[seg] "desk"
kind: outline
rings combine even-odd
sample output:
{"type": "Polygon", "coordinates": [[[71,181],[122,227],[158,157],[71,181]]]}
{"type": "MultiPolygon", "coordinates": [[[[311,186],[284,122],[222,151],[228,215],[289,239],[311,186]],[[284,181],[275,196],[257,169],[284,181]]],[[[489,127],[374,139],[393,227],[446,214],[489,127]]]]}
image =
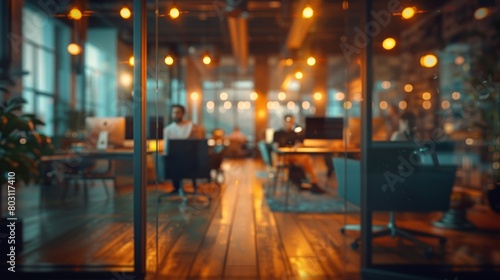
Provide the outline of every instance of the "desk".
{"type": "MultiPolygon", "coordinates": [[[[40,172],[42,180],[42,184],[46,185],[50,184],[49,172],[54,171],[61,173],[70,172],[80,169],[85,169],[86,165],[81,163],[85,161],[104,160],[114,161],[112,160],[123,161],[134,161],[134,153],[133,149],[110,149],[99,151],[100,150],[78,152],[73,150],[65,151],[60,151],[54,155],[44,156],[41,157],[40,172]]],[[[156,150],[147,150],[147,158],[148,180],[154,180],[156,176],[154,169],[154,165],[152,157],[156,150]]],[[[113,168],[112,172],[116,177],[115,168],[113,168]]]]}
{"type": "Polygon", "coordinates": [[[305,154],[314,155],[325,155],[337,153],[360,153],[362,149],[358,148],[347,148],[347,149],[340,147],[313,147],[302,146],[298,147],[277,147],[279,148],[274,147],[273,150],[279,154],[282,155],[305,154]]]}

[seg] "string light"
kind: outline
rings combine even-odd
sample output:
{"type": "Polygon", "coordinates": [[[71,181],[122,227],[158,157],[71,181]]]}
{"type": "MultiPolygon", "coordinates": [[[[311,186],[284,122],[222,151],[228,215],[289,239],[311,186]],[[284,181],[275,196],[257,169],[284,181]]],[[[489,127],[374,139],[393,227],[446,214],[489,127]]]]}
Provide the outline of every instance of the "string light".
{"type": "Polygon", "coordinates": [[[130,9],[126,6],[125,6],[121,8],[120,12],[120,16],[125,19],[129,19],[131,17],[131,13],[130,9]]]}
{"type": "Polygon", "coordinates": [[[302,13],[302,17],[307,19],[312,18],[314,14],[314,10],[308,5],[303,9],[302,13]]]}
{"type": "Polygon", "coordinates": [[[81,11],[76,7],[74,7],[69,11],[68,16],[68,18],[75,20],[79,20],[81,19],[83,15],[81,11]]]}
{"type": "Polygon", "coordinates": [[[69,44],[67,48],[69,54],[70,53],[72,55],[77,55],[81,53],[81,48],[78,44],[74,43],[70,43],[72,44],[69,44]]]}

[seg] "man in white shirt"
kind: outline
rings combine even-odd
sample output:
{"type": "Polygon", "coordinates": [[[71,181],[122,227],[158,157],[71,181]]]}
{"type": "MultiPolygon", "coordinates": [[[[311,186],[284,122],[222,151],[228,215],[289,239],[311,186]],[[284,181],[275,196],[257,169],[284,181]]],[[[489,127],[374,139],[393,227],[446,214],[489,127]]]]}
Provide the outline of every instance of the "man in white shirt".
{"type": "MultiPolygon", "coordinates": [[[[200,139],[204,137],[203,128],[200,126],[196,125],[191,121],[185,120],[183,119],[185,112],[184,106],[177,104],[171,106],[171,116],[172,122],[164,128],[164,153],[168,155],[168,139],[200,139]]],[[[178,194],[181,189],[181,182],[182,178],[171,178],[174,188],[171,194],[178,194]]]]}

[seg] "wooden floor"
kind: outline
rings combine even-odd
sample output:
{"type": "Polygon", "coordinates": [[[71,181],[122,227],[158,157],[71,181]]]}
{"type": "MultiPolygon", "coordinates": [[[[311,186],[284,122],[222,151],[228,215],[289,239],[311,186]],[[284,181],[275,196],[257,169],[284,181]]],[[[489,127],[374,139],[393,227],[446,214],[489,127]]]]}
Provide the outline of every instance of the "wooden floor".
{"type": "MultiPolygon", "coordinates": [[[[159,204],[156,199],[157,191],[154,185],[148,187],[147,238],[147,261],[148,279],[359,279],[360,261],[359,251],[350,249],[350,244],[360,233],[351,230],[342,236],[339,230],[344,223],[359,223],[359,214],[305,214],[272,212],[265,199],[263,186],[266,180],[255,176],[263,168],[260,162],[250,159],[228,160],[223,163],[226,179],[220,193],[209,184],[201,184],[200,191],[212,197],[210,201],[204,196],[190,198],[187,204],[173,197],[163,199],[159,204]]],[[[102,183],[98,182],[89,191],[89,202],[84,204],[83,192],[70,189],[66,201],[61,201],[61,186],[45,187],[42,198],[38,186],[26,187],[18,191],[18,216],[24,219],[24,250],[18,261],[27,271],[42,270],[48,266],[62,267],[75,266],[82,270],[110,269],[122,273],[131,272],[133,262],[133,201],[130,187],[121,187],[114,196],[106,197],[102,183]]],[[[438,219],[440,214],[417,215],[403,214],[397,216],[399,225],[447,236],[450,241],[441,249],[434,240],[427,240],[437,249],[437,256],[428,262],[417,247],[388,238],[382,238],[374,242],[374,262],[380,264],[434,263],[463,265],[492,264],[500,265],[500,219],[487,208],[479,206],[470,211],[469,218],[481,229],[470,232],[444,230],[433,227],[430,222],[438,219]]],[[[326,179],[322,170],[321,183],[335,192],[335,179],[326,179]]],[[[375,222],[387,222],[387,214],[375,215],[375,222]]],[[[158,192],[162,192],[170,187],[162,183],[158,192]]]]}

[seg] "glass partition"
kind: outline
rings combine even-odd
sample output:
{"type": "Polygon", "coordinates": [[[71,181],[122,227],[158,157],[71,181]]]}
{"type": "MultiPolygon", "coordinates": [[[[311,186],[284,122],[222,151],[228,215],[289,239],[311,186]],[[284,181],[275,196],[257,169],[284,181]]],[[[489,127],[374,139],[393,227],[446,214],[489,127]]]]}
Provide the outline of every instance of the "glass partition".
{"type": "Polygon", "coordinates": [[[431,3],[400,4],[393,7],[374,4],[369,7],[370,16],[366,28],[372,28],[371,62],[373,67],[365,74],[372,78],[372,87],[367,92],[371,94],[372,103],[371,114],[363,118],[372,123],[373,136],[367,144],[367,195],[366,206],[371,214],[368,218],[373,227],[364,228],[369,243],[367,268],[380,269],[386,272],[452,279],[465,279],[484,276],[486,280],[499,272],[498,241],[500,223],[498,217],[498,116],[499,112],[498,41],[494,39],[498,34],[498,5],[491,1],[472,2],[455,0],[431,3]],[[382,225],[381,231],[376,229],[375,225],[382,225]]]}
{"type": "MultiPolygon", "coordinates": [[[[10,115],[7,122],[15,123],[17,129],[9,136],[20,139],[21,146],[11,146],[12,158],[2,148],[2,165],[6,155],[9,160],[7,166],[12,173],[15,192],[2,188],[2,216],[6,216],[12,205],[5,203],[8,197],[15,196],[15,210],[11,215],[17,217],[16,226],[8,235],[15,235],[15,255],[8,257],[17,271],[35,277],[45,273],[53,273],[73,278],[75,273],[93,273],[95,277],[111,278],[122,273],[132,275],[134,270],[133,183],[133,145],[130,132],[131,126],[133,73],[132,28],[131,20],[119,14],[122,7],[131,14],[131,3],[116,9],[103,9],[102,2],[88,1],[4,1],[10,3],[12,21],[10,37],[17,38],[12,53],[13,69],[23,75],[14,76],[15,86],[9,86],[11,93],[3,93],[4,102],[20,95],[26,102],[21,109],[21,114],[31,114],[30,131],[22,132],[23,126],[10,115]],[[108,21],[117,21],[124,28],[120,31],[108,21]]],[[[5,223],[2,221],[2,261],[6,255],[7,240],[3,236],[5,223]]],[[[2,129],[2,141],[8,136],[2,129]]]]}

